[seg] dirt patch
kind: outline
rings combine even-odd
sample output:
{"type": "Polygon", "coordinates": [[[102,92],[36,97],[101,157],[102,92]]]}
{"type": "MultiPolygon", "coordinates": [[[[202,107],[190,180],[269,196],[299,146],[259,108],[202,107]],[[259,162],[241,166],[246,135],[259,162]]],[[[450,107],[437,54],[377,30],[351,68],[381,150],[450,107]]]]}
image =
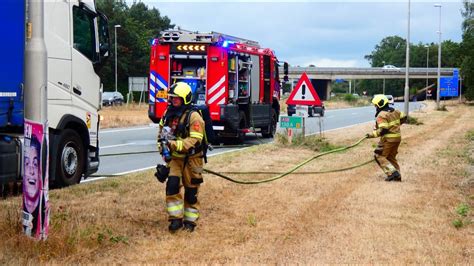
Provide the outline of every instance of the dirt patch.
{"type": "MultiPolygon", "coordinates": [[[[472,223],[457,229],[451,223],[457,216],[455,209],[462,202],[472,205],[473,186],[465,184],[465,180],[473,175],[465,170],[472,164],[466,155],[466,147],[473,143],[464,135],[474,128],[474,113],[471,106],[448,106],[448,112],[436,112],[432,106],[411,114],[421,121],[423,125],[405,125],[402,129],[403,139],[399,152],[403,183],[384,183],[382,171],[374,164],[346,172],[315,175],[291,175],[275,182],[258,185],[238,185],[207,174],[200,193],[202,216],[196,231],[191,234],[182,232],[172,235],[167,232],[167,219],[164,209],[164,185],[157,182],[151,171],[50,192],[53,207],[52,230],[48,241],[40,243],[29,241],[22,236],[15,221],[19,216],[20,198],[13,198],[0,202],[0,217],[10,217],[0,221],[0,264],[49,262],[54,263],[148,263],[158,261],[172,263],[401,263],[455,263],[472,264],[474,233],[472,223]]],[[[281,147],[274,145],[263,145],[211,158],[207,168],[219,171],[282,171],[315,154],[304,147],[281,147]]],[[[376,140],[367,140],[353,150],[329,155],[304,167],[301,171],[316,171],[344,167],[365,161],[371,157],[376,140]]],[[[326,140],[341,147],[352,143],[371,130],[372,124],[363,125],[325,133],[326,140]]],[[[241,175],[242,179],[264,178],[269,176],[241,175]]]]}

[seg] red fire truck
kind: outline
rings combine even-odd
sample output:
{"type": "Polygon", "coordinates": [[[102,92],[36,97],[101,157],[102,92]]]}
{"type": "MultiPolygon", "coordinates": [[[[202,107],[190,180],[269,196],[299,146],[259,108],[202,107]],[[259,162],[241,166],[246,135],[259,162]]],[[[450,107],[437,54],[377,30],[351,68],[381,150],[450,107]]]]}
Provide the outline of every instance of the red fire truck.
{"type": "Polygon", "coordinates": [[[236,138],[242,142],[247,132],[260,132],[263,137],[270,138],[274,136],[279,115],[279,101],[280,85],[278,69],[278,61],[271,49],[263,48],[256,42],[215,32],[204,33],[181,30],[168,30],[161,32],[161,38],[153,40],[151,51],[149,83],[149,118],[157,124],[167,107],[167,92],[170,86],[176,82],[182,81],[188,83],[193,91],[193,103],[197,105],[207,105],[216,135],[222,138],[236,138]]]}

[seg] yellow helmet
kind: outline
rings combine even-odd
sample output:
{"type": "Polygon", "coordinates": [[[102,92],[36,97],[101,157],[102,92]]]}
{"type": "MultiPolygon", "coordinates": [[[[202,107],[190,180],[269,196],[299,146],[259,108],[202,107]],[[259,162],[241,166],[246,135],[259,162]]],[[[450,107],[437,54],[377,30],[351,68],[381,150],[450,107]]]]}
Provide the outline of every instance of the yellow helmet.
{"type": "Polygon", "coordinates": [[[174,84],[170,87],[170,89],[168,95],[172,97],[179,97],[183,99],[184,106],[185,105],[187,105],[191,103],[192,97],[192,90],[190,86],[187,83],[183,82],[178,82],[174,84]]]}
{"type": "Polygon", "coordinates": [[[371,102],[376,106],[379,108],[382,108],[389,103],[388,99],[385,95],[381,94],[375,94],[371,102]]]}

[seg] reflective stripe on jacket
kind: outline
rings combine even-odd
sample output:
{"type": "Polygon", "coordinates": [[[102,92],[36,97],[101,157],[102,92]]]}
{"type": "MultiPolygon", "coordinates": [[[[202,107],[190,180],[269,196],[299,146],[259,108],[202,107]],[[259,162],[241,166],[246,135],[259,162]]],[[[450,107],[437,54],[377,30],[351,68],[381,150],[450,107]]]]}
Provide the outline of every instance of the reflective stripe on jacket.
{"type": "Polygon", "coordinates": [[[401,139],[400,125],[404,123],[406,119],[406,115],[398,110],[391,111],[381,111],[378,115],[376,119],[376,124],[375,129],[372,134],[375,138],[380,136],[382,140],[385,140],[391,142],[399,142],[401,139]]]}

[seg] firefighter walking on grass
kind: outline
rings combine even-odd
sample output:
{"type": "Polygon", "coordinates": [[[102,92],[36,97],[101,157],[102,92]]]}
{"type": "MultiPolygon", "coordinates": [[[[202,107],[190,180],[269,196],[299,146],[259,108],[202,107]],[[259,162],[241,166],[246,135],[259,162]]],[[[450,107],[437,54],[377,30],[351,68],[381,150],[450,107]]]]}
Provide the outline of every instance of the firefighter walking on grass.
{"type": "Polygon", "coordinates": [[[372,102],[376,109],[376,123],[373,132],[366,134],[366,138],[372,138],[381,137],[377,147],[374,151],[374,156],[376,161],[386,175],[385,181],[401,181],[401,177],[400,168],[396,158],[401,139],[400,125],[406,122],[407,118],[404,113],[389,106],[388,98],[384,95],[381,94],[373,96],[372,102]]]}
{"type": "Polygon", "coordinates": [[[200,114],[192,109],[191,101],[192,99],[192,91],[189,85],[183,82],[179,82],[172,85],[168,93],[169,101],[169,105],[160,123],[158,138],[165,128],[169,130],[174,140],[169,140],[168,144],[164,144],[163,141],[159,141],[161,152],[165,148],[169,148],[171,156],[168,166],[169,173],[164,173],[157,168],[157,177],[159,181],[164,182],[167,176],[166,191],[166,206],[169,219],[169,231],[174,232],[182,228],[190,232],[192,232],[196,226],[196,222],[199,217],[199,208],[198,193],[200,184],[203,182],[202,174],[203,168],[203,140],[205,132],[205,124],[200,114]],[[182,186],[184,186],[184,199],[180,191],[182,186]]]}

